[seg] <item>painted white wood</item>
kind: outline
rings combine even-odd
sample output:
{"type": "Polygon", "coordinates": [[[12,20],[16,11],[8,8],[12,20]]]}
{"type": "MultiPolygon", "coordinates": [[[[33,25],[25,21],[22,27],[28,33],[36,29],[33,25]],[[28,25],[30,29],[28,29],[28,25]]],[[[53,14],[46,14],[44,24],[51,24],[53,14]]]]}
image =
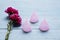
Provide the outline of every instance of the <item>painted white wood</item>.
{"type": "Polygon", "coordinates": [[[26,18],[30,19],[32,13],[35,11],[38,13],[39,17],[39,22],[35,24],[31,24],[32,28],[32,32],[28,33],[23,33],[23,30],[22,32],[21,27],[15,28],[13,29],[10,35],[9,40],[60,40],[60,0],[0,0],[0,40],[4,40],[5,38],[6,31],[7,25],[7,24],[9,20],[6,19],[7,15],[8,16],[4,11],[8,6],[11,6],[19,10],[19,16],[20,14],[23,19],[23,23],[25,19],[26,18]],[[50,30],[48,32],[44,33],[40,31],[39,30],[39,26],[44,18],[46,18],[47,21],[49,25],[50,30]]]}

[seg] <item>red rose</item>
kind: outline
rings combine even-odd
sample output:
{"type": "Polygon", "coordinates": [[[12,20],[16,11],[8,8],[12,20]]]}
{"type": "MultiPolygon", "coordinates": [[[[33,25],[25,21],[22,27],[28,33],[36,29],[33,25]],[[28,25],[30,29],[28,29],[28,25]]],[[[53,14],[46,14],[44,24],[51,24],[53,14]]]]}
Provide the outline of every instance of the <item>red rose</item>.
{"type": "Polygon", "coordinates": [[[17,24],[21,24],[22,19],[21,18],[18,14],[13,14],[11,15],[10,16],[10,20],[11,20],[17,24]]]}
{"type": "Polygon", "coordinates": [[[17,14],[11,14],[13,15],[9,15],[11,16],[9,17],[12,21],[17,20],[17,18],[20,16],[17,14]]]}
{"type": "Polygon", "coordinates": [[[15,9],[11,7],[8,7],[5,11],[7,14],[8,12],[8,15],[14,14],[18,14],[18,10],[15,9]]]}
{"type": "Polygon", "coordinates": [[[21,20],[22,20],[19,16],[18,19],[16,22],[17,24],[21,24],[21,20]]]}

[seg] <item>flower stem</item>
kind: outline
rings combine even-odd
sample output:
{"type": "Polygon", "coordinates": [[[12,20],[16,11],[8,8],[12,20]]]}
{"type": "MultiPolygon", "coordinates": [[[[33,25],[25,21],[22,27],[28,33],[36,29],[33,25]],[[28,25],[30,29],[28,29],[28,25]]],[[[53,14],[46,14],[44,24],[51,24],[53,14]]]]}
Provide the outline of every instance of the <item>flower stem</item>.
{"type": "Polygon", "coordinates": [[[9,39],[9,35],[12,29],[12,21],[10,21],[9,23],[8,21],[7,28],[7,32],[5,38],[5,40],[8,40],[9,39]]]}

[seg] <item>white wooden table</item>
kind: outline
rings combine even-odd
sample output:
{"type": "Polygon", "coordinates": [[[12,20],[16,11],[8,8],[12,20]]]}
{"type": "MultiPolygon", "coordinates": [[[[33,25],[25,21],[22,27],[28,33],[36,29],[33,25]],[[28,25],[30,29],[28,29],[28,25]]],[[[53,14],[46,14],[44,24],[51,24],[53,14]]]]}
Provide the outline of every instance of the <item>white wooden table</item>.
{"type": "Polygon", "coordinates": [[[21,16],[23,19],[24,22],[25,18],[27,18],[28,17],[29,19],[33,11],[36,11],[39,16],[39,22],[35,24],[31,24],[32,28],[32,32],[28,33],[24,33],[21,28],[21,27],[16,28],[12,28],[14,29],[12,30],[10,35],[9,40],[60,40],[60,0],[0,0],[0,40],[4,40],[5,39],[5,35],[7,31],[6,27],[7,29],[7,26],[8,20],[6,19],[7,15],[4,11],[8,6],[10,6],[14,7],[19,10],[19,12],[21,16]],[[49,25],[50,30],[47,32],[42,32],[39,30],[39,26],[42,21],[45,17],[49,25]],[[45,14],[45,15],[44,16],[44,14],[45,14]]]}

